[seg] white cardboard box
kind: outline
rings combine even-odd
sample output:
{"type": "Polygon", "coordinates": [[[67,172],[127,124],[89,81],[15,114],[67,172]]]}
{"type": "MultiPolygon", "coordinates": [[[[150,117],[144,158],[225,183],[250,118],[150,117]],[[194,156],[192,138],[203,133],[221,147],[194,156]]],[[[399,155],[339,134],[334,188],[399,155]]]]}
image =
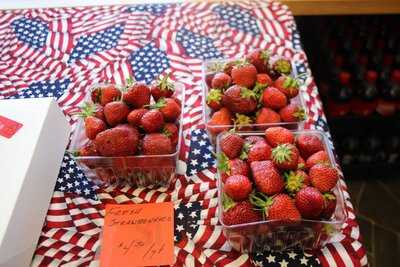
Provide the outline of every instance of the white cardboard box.
{"type": "Polygon", "coordinates": [[[24,125],[10,138],[6,138],[0,135],[0,178],[1,182],[0,189],[0,267],[20,267],[29,266],[37,244],[49,205],[70,132],[70,126],[62,112],[53,98],[36,99],[0,100],[0,115],[20,123],[24,125]]]}

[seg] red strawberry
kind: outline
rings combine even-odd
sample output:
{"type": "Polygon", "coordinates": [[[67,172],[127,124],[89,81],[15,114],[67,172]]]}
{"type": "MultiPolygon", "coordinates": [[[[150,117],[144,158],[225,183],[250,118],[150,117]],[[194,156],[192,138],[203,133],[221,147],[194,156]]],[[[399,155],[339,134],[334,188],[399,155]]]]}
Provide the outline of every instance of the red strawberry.
{"type": "Polygon", "coordinates": [[[105,106],[106,104],[120,99],[121,95],[121,91],[114,85],[105,85],[107,86],[102,86],[94,89],[91,93],[91,98],[94,103],[100,103],[100,105],[105,106]]]}
{"type": "Polygon", "coordinates": [[[305,187],[310,185],[311,183],[309,176],[303,171],[302,170],[298,170],[296,171],[291,171],[284,174],[286,180],[286,184],[285,187],[288,192],[288,193],[293,194],[297,193],[299,190],[305,187]]]}
{"type": "Polygon", "coordinates": [[[96,104],[95,107],[95,111],[94,116],[104,121],[106,121],[104,113],[104,107],[98,104],[96,104]]]}
{"type": "MultiPolygon", "coordinates": [[[[273,110],[269,108],[265,108],[263,107],[257,112],[256,119],[255,123],[258,124],[277,123],[281,121],[280,115],[276,112],[273,110]]],[[[262,126],[258,126],[256,127],[261,129],[264,127],[262,126]]]]}
{"type": "Polygon", "coordinates": [[[309,219],[317,219],[320,215],[324,208],[324,200],[323,196],[316,188],[312,187],[306,187],[302,189],[296,194],[295,201],[296,206],[302,216],[303,217],[309,219]]]}
{"type": "Polygon", "coordinates": [[[97,134],[107,129],[105,122],[100,119],[93,116],[89,116],[84,119],[86,137],[92,140],[96,138],[97,134]]]}
{"type": "Polygon", "coordinates": [[[265,218],[268,220],[276,220],[291,221],[291,222],[300,220],[301,216],[295,205],[293,199],[289,196],[285,194],[278,194],[274,196],[269,197],[261,193],[251,193],[250,196],[250,202],[255,206],[262,209],[265,214],[265,218]]]}
{"type": "Polygon", "coordinates": [[[129,108],[124,102],[120,101],[113,101],[115,102],[110,102],[105,105],[104,108],[104,112],[103,110],[108,125],[112,126],[112,127],[124,122],[125,122],[130,111],[129,108]]]}
{"type": "Polygon", "coordinates": [[[268,143],[273,147],[275,147],[280,144],[289,143],[293,144],[294,142],[294,136],[292,132],[285,128],[281,127],[277,126],[279,127],[271,127],[265,130],[265,137],[268,143]]]}
{"type": "Polygon", "coordinates": [[[313,166],[317,164],[329,164],[329,158],[326,152],[322,150],[313,154],[307,159],[306,164],[306,168],[309,169],[313,166]]]}
{"type": "Polygon", "coordinates": [[[259,161],[270,160],[271,158],[271,147],[264,141],[266,140],[262,140],[250,146],[250,147],[247,154],[247,161],[250,163],[254,161],[259,161]]]}
{"type": "Polygon", "coordinates": [[[282,57],[280,57],[273,59],[270,63],[271,67],[270,68],[274,76],[285,75],[290,75],[292,71],[292,68],[290,60],[282,57]]]}
{"type": "Polygon", "coordinates": [[[158,108],[163,115],[166,122],[175,122],[179,117],[181,113],[181,107],[171,98],[162,98],[155,104],[150,107],[154,108],[158,108]]]}
{"type": "Polygon", "coordinates": [[[265,107],[268,107],[272,109],[280,109],[286,106],[287,104],[287,99],[285,95],[277,89],[274,87],[269,86],[265,89],[262,96],[262,102],[265,107]]]}
{"type": "Polygon", "coordinates": [[[245,143],[248,143],[250,145],[254,144],[260,141],[266,142],[264,138],[261,136],[249,136],[245,138],[245,143]]]}
{"type": "Polygon", "coordinates": [[[256,83],[260,85],[263,85],[264,87],[268,86],[272,84],[272,80],[268,74],[264,73],[259,73],[258,75],[257,73],[256,79],[256,83]]]}
{"type": "Polygon", "coordinates": [[[247,200],[235,203],[232,199],[225,195],[223,197],[223,217],[222,222],[226,225],[235,225],[253,222],[260,221],[262,220],[261,214],[255,210],[251,203],[247,200]]]}
{"type": "Polygon", "coordinates": [[[233,85],[227,89],[224,93],[222,100],[223,105],[228,108],[231,112],[244,113],[244,114],[249,113],[255,110],[257,106],[257,102],[255,93],[247,88],[236,85],[233,85]]]}
{"type": "Polygon", "coordinates": [[[128,114],[127,119],[128,123],[132,125],[132,126],[139,127],[141,124],[141,119],[146,112],[149,110],[142,108],[133,110],[128,114]]]}
{"type": "Polygon", "coordinates": [[[222,92],[218,89],[211,89],[208,93],[206,101],[207,105],[213,110],[215,111],[220,109],[222,106],[222,96],[223,96],[222,92]]]}
{"type": "Polygon", "coordinates": [[[166,123],[163,128],[162,132],[168,137],[170,138],[173,147],[174,147],[178,144],[179,136],[179,130],[176,124],[172,123],[166,123]]]}
{"type": "Polygon", "coordinates": [[[95,143],[97,150],[100,155],[109,157],[120,156],[124,156],[135,155],[138,147],[139,139],[139,132],[135,128],[119,127],[117,127],[103,131],[96,136],[95,143]]]}
{"type": "Polygon", "coordinates": [[[175,87],[173,83],[169,81],[169,78],[170,74],[166,74],[168,75],[165,75],[157,81],[155,85],[151,86],[150,91],[155,101],[157,101],[161,98],[168,98],[172,96],[175,90],[175,87]]]}
{"type": "Polygon", "coordinates": [[[211,118],[208,123],[207,127],[211,134],[215,135],[221,132],[229,130],[232,123],[232,117],[231,113],[227,108],[223,107],[218,111],[214,112],[211,118]]]}
{"type": "Polygon", "coordinates": [[[181,100],[176,97],[172,96],[174,97],[171,97],[181,108],[182,106],[181,100]]]}
{"type": "Polygon", "coordinates": [[[272,161],[253,161],[250,165],[254,181],[256,186],[259,191],[268,195],[273,195],[282,192],[284,187],[284,182],[278,171],[276,169],[272,161]]]}
{"type": "Polygon", "coordinates": [[[268,70],[268,63],[270,56],[270,52],[267,50],[263,50],[260,49],[253,51],[249,54],[246,57],[249,62],[256,67],[258,73],[266,73],[268,70]]]}
{"type": "Polygon", "coordinates": [[[241,136],[235,133],[226,133],[220,140],[220,148],[223,153],[229,158],[231,159],[235,158],[239,156],[243,146],[244,142],[244,141],[241,136]]]}
{"type": "Polygon", "coordinates": [[[317,136],[309,134],[300,134],[297,138],[297,146],[301,154],[304,158],[308,158],[311,155],[321,150],[324,150],[323,144],[322,142],[317,136]]]}
{"type": "Polygon", "coordinates": [[[281,144],[272,149],[272,160],[279,169],[286,170],[292,170],[297,169],[299,153],[297,147],[292,144],[281,144]]]}
{"type": "Polygon", "coordinates": [[[298,95],[299,91],[299,81],[296,79],[289,76],[283,75],[274,81],[274,86],[287,96],[289,99],[294,97],[298,95]]]}
{"type": "Polygon", "coordinates": [[[173,146],[172,146],[170,138],[169,139],[166,135],[159,133],[150,133],[145,135],[142,141],[142,151],[144,155],[160,155],[169,154],[173,152],[173,146]]]}
{"type": "Polygon", "coordinates": [[[212,80],[214,76],[214,74],[206,74],[205,77],[205,81],[208,87],[210,88],[212,87],[211,84],[212,80]]]}
{"type": "Polygon", "coordinates": [[[296,122],[305,120],[306,115],[305,114],[305,110],[297,104],[293,104],[293,103],[284,107],[280,110],[279,114],[283,122],[296,122]]]}
{"type": "Polygon", "coordinates": [[[251,125],[253,124],[253,121],[251,117],[243,114],[236,113],[235,116],[234,122],[234,126],[237,131],[250,131],[253,129],[251,125]]]}
{"type": "Polygon", "coordinates": [[[216,73],[213,78],[211,84],[212,88],[219,89],[223,89],[228,88],[231,84],[232,80],[230,76],[228,74],[224,73],[216,73]]]}
{"type": "Polygon", "coordinates": [[[325,193],[323,194],[324,200],[324,208],[322,212],[321,217],[327,219],[331,218],[336,208],[336,203],[337,201],[335,195],[332,193],[325,193]]]}
{"type": "Polygon", "coordinates": [[[231,73],[232,80],[234,84],[248,88],[252,88],[255,84],[256,80],[257,70],[255,66],[245,61],[241,61],[243,62],[239,62],[232,68],[231,73]]]}
{"type": "Polygon", "coordinates": [[[224,185],[223,189],[226,194],[234,200],[237,201],[243,200],[247,199],[252,190],[252,184],[250,180],[247,176],[239,175],[232,175],[227,178],[224,184],[224,185]]]}
{"type": "Polygon", "coordinates": [[[226,179],[231,175],[243,175],[249,177],[249,172],[250,172],[248,164],[244,161],[238,158],[230,160],[229,159],[224,153],[221,153],[217,155],[217,160],[218,162],[217,167],[220,172],[222,181],[223,182],[225,183],[226,179]]]}
{"type": "Polygon", "coordinates": [[[97,156],[99,155],[95,144],[93,141],[90,141],[81,148],[80,149],[78,153],[78,156],[84,157],[89,156],[97,156]]]}
{"type": "Polygon", "coordinates": [[[148,133],[158,132],[163,126],[164,124],[164,118],[162,113],[158,110],[154,109],[147,112],[142,116],[140,123],[144,130],[148,133]]]}
{"type": "Polygon", "coordinates": [[[124,101],[130,105],[135,108],[142,108],[146,105],[150,105],[150,98],[151,96],[150,89],[146,84],[138,82],[135,82],[133,85],[129,86],[127,90],[123,95],[123,101],[124,101]]]}
{"type": "Polygon", "coordinates": [[[325,164],[317,164],[310,168],[309,173],[310,178],[313,185],[315,187],[322,192],[327,192],[331,190],[336,184],[339,178],[339,176],[338,171],[334,168],[325,164]]]}
{"type": "Polygon", "coordinates": [[[299,155],[298,164],[297,168],[300,170],[302,170],[306,168],[306,163],[303,158],[299,155]]]}

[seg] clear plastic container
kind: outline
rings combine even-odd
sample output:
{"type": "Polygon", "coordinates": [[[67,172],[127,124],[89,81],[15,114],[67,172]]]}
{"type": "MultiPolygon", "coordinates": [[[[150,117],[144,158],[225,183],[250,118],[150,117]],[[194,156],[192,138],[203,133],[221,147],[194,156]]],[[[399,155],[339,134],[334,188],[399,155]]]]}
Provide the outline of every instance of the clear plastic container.
{"type": "MultiPolygon", "coordinates": [[[[309,250],[321,247],[328,242],[335,233],[339,231],[342,225],[347,218],[347,213],[345,207],[345,201],[343,192],[338,182],[332,191],[336,197],[337,201],[335,212],[329,220],[319,220],[301,219],[300,221],[287,223],[277,220],[268,220],[237,225],[224,225],[223,220],[222,191],[223,186],[221,176],[218,169],[218,181],[219,195],[218,212],[219,220],[223,227],[223,231],[227,239],[233,248],[238,251],[243,253],[254,252],[260,252],[264,250],[276,250],[278,251],[296,249],[309,250]]],[[[330,164],[336,167],[333,153],[328,144],[327,138],[323,132],[314,130],[304,130],[302,131],[293,131],[295,136],[305,133],[318,136],[323,142],[325,150],[329,156],[330,164]]],[[[238,133],[242,136],[254,136],[252,135],[264,136],[264,133],[256,132],[238,133]]],[[[222,134],[219,134],[217,138],[217,153],[221,152],[219,144],[222,134]]]]}
{"type": "MultiPolygon", "coordinates": [[[[203,100],[203,117],[208,133],[214,144],[215,144],[215,139],[218,134],[213,134],[216,132],[222,132],[230,129],[234,127],[234,124],[228,125],[223,125],[215,126],[209,125],[209,121],[211,117],[212,111],[208,106],[206,102],[206,98],[209,89],[206,82],[207,76],[216,73],[215,69],[227,62],[235,60],[236,59],[215,59],[204,61],[202,67],[202,78],[203,100]]],[[[288,129],[295,130],[302,130],[304,127],[304,121],[297,122],[282,122],[276,123],[256,124],[242,125],[245,130],[239,130],[239,132],[254,131],[264,130],[269,127],[278,126],[284,127],[288,129]]],[[[290,103],[296,103],[300,105],[307,112],[306,106],[300,89],[299,94],[295,97],[290,100],[290,103]]],[[[293,67],[293,76],[296,76],[295,69],[293,67]]]]}
{"type": "MultiPolygon", "coordinates": [[[[185,88],[183,84],[179,83],[175,83],[175,91],[173,97],[178,98],[181,102],[181,114],[179,120],[179,138],[175,153],[163,155],[143,155],[119,157],[89,156],[75,156],[74,158],[77,163],[82,169],[87,177],[100,184],[129,184],[135,186],[167,186],[175,179],[176,173],[176,167],[179,155],[182,133],[182,123],[184,104],[185,88]]],[[[84,123],[83,119],[79,119],[75,130],[72,136],[69,150],[72,154],[83,146],[89,141],[85,133],[84,123]]],[[[100,85],[93,85],[93,88],[100,85]]]]}

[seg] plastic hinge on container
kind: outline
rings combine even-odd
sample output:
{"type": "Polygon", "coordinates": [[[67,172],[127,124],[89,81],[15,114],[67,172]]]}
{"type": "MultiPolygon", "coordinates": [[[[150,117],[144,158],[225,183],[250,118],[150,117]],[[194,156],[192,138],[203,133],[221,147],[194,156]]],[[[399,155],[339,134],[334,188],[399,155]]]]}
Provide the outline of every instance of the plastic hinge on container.
{"type": "MultiPolygon", "coordinates": [[[[236,59],[213,59],[209,60],[203,61],[202,68],[202,73],[203,107],[203,119],[206,125],[207,130],[213,144],[215,144],[215,139],[217,135],[212,132],[221,132],[234,127],[234,124],[229,125],[225,125],[213,126],[209,125],[209,121],[211,116],[211,110],[206,103],[206,99],[209,89],[206,82],[206,76],[210,74],[215,73],[214,66],[220,66],[228,62],[236,59]],[[212,129],[212,131],[209,130],[212,129]]],[[[304,121],[297,122],[283,122],[275,123],[257,124],[241,125],[244,129],[248,128],[253,129],[248,131],[246,130],[237,130],[240,132],[247,132],[251,131],[264,130],[269,127],[280,126],[288,129],[295,130],[302,130],[304,127],[304,121]]],[[[292,98],[290,103],[295,103],[300,105],[307,112],[301,89],[299,93],[296,97],[292,98]]],[[[293,76],[296,76],[296,70],[297,69],[293,68],[293,76]]]]}
{"type": "MultiPolygon", "coordinates": [[[[342,225],[347,218],[347,213],[345,207],[345,201],[343,192],[338,182],[332,191],[336,197],[337,201],[335,212],[329,220],[318,220],[302,219],[297,222],[285,223],[275,220],[271,220],[261,221],[237,225],[224,225],[223,220],[222,191],[223,185],[219,169],[217,173],[218,183],[218,190],[219,194],[218,199],[219,220],[223,227],[223,231],[227,239],[233,248],[241,253],[258,252],[266,250],[274,250],[279,251],[297,249],[306,250],[318,248],[329,242],[332,236],[340,230],[342,225]]],[[[324,149],[328,153],[330,164],[336,166],[333,153],[329,145],[327,137],[323,132],[315,130],[303,130],[301,131],[292,131],[294,135],[304,134],[317,135],[323,141],[324,149]]],[[[264,136],[264,133],[256,132],[243,132],[238,134],[242,136],[264,136]]],[[[219,142],[224,133],[217,135],[217,153],[221,153],[219,142]]]]}
{"type": "MultiPolygon", "coordinates": [[[[165,155],[143,155],[119,157],[87,156],[75,156],[74,159],[84,172],[87,177],[100,184],[129,184],[133,186],[167,186],[175,179],[176,173],[176,167],[179,155],[182,133],[182,127],[185,92],[185,86],[181,83],[175,81],[175,91],[173,97],[177,97],[181,102],[181,114],[179,120],[179,139],[174,153],[165,155]]],[[[88,142],[85,132],[84,123],[83,119],[79,119],[74,132],[72,136],[69,151],[73,154],[88,142]]],[[[97,84],[91,87],[94,88],[105,84],[97,84]]],[[[90,101],[90,95],[87,101],[90,101]]]]}

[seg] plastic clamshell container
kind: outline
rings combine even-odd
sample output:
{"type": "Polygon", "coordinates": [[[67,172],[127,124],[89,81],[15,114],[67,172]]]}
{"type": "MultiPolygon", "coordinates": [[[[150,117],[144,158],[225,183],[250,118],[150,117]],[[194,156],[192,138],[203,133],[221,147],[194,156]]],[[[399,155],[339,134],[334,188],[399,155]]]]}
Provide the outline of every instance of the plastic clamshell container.
{"type": "MultiPolygon", "coordinates": [[[[219,212],[218,214],[219,220],[223,227],[223,231],[227,239],[233,248],[241,253],[260,252],[266,250],[273,250],[280,251],[296,249],[307,250],[319,248],[328,243],[334,234],[338,232],[347,218],[347,213],[345,207],[345,201],[343,192],[338,182],[334,188],[333,192],[337,199],[337,203],[335,211],[329,220],[318,220],[302,219],[297,222],[285,222],[277,220],[267,220],[236,225],[225,225],[223,222],[223,214],[222,197],[223,183],[218,169],[218,208],[219,212]]],[[[323,142],[324,148],[329,157],[330,164],[336,167],[333,153],[329,146],[327,138],[323,132],[315,130],[304,130],[302,131],[292,131],[295,135],[304,134],[317,135],[323,142]]],[[[242,136],[264,136],[264,133],[256,132],[237,133],[242,136]]],[[[217,135],[217,153],[221,152],[219,144],[221,137],[224,133],[217,135]]]]}
{"type": "MultiPolygon", "coordinates": [[[[203,117],[208,133],[212,141],[215,145],[215,139],[218,133],[228,130],[234,127],[234,124],[228,125],[217,125],[219,126],[210,125],[209,122],[211,117],[212,111],[209,107],[206,102],[206,98],[208,94],[209,88],[206,81],[207,76],[216,73],[215,69],[224,64],[231,61],[233,61],[236,59],[212,59],[203,61],[202,68],[202,78],[203,100],[203,117]]],[[[259,131],[264,130],[269,127],[280,126],[288,129],[295,130],[302,130],[304,127],[304,121],[297,122],[284,122],[274,123],[256,124],[242,125],[243,129],[238,129],[237,132],[244,132],[259,131]]],[[[303,97],[302,98],[301,85],[300,90],[298,95],[290,100],[290,103],[296,103],[303,107],[306,112],[307,111],[303,97]]],[[[295,68],[293,68],[293,72],[296,72],[295,68]]],[[[293,74],[295,77],[296,73],[293,74]]]]}
{"type": "MultiPolygon", "coordinates": [[[[100,184],[118,184],[123,185],[128,184],[134,186],[167,186],[175,179],[177,162],[178,160],[182,135],[182,123],[184,104],[185,88],[182,83],[175,82],[175,91],[173,96],[181,101],[181,114],[179,120],[179,139],[174,153],[162,155],[141,155],[117,157],[91,156],[75,156],[74,158],[77,163],[82,169],[87,177],[100,184]]],[[[85,133],[84,120],[80,118],[73,133],[69,150],[73,154],[89,141],[85,133]]],[[[91,87],[94,88],[106,84],[98,84],[91,87]]]]}

